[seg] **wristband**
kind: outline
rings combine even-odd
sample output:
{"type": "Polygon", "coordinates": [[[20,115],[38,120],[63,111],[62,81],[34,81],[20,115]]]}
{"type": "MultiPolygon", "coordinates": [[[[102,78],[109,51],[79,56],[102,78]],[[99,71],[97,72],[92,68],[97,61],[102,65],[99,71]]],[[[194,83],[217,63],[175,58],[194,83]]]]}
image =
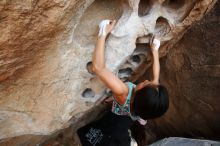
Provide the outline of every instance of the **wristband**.
{"type": "Polygon", "coordinates": [[[106,31],[106,27],[109,23],[110,25],[110,20],[102,20],[99,25],[99,32],[98,36],[101,37],[99,36],[103,36],[107,35],[105,29],[106,31]]]}
{"type": "Polygon", "coordinates": [[[160,46],[160,40],[156,39],[154,39],[153,42],[154,46],[155,44],[155,49],[158,50],[160,46]]]}

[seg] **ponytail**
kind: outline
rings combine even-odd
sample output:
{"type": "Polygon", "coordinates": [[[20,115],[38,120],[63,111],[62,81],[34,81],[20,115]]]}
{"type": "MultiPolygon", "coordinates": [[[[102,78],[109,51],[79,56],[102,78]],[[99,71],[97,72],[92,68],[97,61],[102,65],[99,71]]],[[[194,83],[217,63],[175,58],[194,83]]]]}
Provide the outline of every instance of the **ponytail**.
{"type": "Polygon", "coordinates": [[[130,128],[131,132],[131,133],[132,138],[134,138],[138,145],[139,146],[146,146],[147,144],[146,134],[145,127],[142,125],[136,120],[131,126],[130,128]]]}

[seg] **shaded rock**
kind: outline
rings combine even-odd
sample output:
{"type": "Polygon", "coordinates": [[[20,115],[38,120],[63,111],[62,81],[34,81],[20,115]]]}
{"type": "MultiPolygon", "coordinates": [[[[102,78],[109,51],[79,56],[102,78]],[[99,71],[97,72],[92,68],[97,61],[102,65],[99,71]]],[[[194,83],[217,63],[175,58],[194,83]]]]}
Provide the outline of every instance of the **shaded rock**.
{"type": "MultiPolygon", "coordinates": [[[[220,51],[219,53],[220,44],[219,40],[220,36],[220,27],[219,23],[220,17],[220,4],[218,1],[213,10],[198,23],[192,26],[180,41],[171,49],[167,55],[161,59],[161,84],[165,85],[169,91],[170,99],[170,107],[167,113],[163,117],[153,121],[154,126],[150,126],[156,134],[160,137],[176,136],[185,137],[191,137],[211,139],[220,139],[220,115],[219,117],[220,109],[220,67],[220,51]]],[[[143,76],[146,77],[149,71],[143,76]]]]}

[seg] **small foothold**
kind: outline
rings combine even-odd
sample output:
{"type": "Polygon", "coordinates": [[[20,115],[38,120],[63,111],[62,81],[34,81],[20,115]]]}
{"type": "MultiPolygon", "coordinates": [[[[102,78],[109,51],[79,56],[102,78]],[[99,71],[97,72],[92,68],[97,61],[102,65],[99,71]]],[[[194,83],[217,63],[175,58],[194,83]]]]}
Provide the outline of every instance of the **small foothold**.
{"type": "Polygon", "coordinates": [[[130,76],[133,71],[131,68],[123,68],[125,69],[120,69],[118,73],[118,77],[120,78],[124,78],[130,76]]]}
{"type": "Polygon", "coordinates": [[[106,90],[105,93],[107,96],[112,96],[112,91],[110,90],[106,90]]]}
{"type": "Polygon", "coordinates": [[[85,98],[91,98],[95,97],[95,93],[93,92],[91,88],[87,88],[83,91],[82,96],[85,98]]]}
{"type": "Polygon", "coordinates": [[[167,19],[162,17],[159,17],[156,22],[155,30],[154,34],[157,36],[161,37],[165,37],[171,30],[171,28],[169,24],[167,19]]]}
{"type": "Polygon", "coordinates": [[[131,57],[132,61],[136,63],[140,63],[141,59],[140,56],[136,55],[135,55],[131,57]]]}
{"type": "Polygon", "coordinates": [[[94,74],[92,67],[92,62],[90,62],[92,61],[88,62],[86,66],[87,70],[90,74],[94,74]]]}
{"type": "Polygon", "coordinates": [[[178,9],[184,6],[185,2],[185,0],[164,0],[163,4],[162,5],[166,7],[172,8],[173,9],[178,9]]]}
{"type": "Polygon", "coordinates": [[[138,15],[141,17],[147,15],[150,11],[152,7],[153,2],[152,4],[151,0],[140,0],[139,5],[138,11],[138,15]]]}

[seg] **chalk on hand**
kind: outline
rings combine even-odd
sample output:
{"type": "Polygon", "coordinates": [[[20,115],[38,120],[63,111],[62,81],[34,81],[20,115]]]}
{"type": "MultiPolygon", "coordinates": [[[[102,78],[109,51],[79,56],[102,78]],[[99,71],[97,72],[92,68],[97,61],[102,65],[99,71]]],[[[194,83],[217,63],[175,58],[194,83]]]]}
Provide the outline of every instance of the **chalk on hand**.
{"type": "Polygon", "coordinates": [[[110,20],[102,20],[99,25],[99,36],[105,36],[106,35],[106,31],[105,30],[107,25],[110,24],[110,20]]]}
{"type": "Polygon", "coordinates": [[[154,46],[155,44],[155,49],[158,50],[160,46],[160,40],[156,39],[154,39],[153,42],[154,46]]]}

